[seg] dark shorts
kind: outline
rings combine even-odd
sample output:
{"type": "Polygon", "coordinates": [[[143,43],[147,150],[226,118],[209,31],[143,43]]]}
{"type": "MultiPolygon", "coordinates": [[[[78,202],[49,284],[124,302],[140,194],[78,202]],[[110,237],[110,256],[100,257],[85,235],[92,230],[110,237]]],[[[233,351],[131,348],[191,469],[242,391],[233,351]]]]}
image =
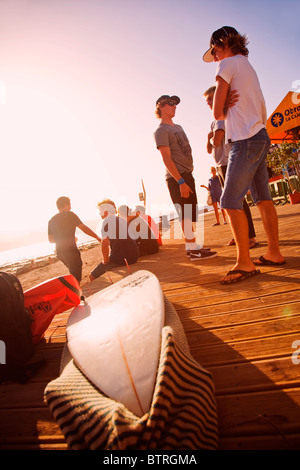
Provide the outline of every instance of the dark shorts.
{"type": "Polygon", "coordinates": [[[76,247],[75,249],[63,251],[57,250],[57,256],[66,266],[69,270],[70,274],[72,274],[77,280],[80,284],[82,277],[82,261],[80,252],[76,247]]]}
{"type": "Polygon", "coordinates": [[[191,189],[193,191],[188,198],[181,198],[180,187],[175,179],[171,178],[167,179],[167,183],[171,199],[175,207],[178,214],[180,220],[189,219],[196,223],[198,216],[198,207],[196,190],[195,185],[195,181],[193,177],[192,173],[182,173],[182,177],[191,189]]]}
{"type": "Polygon", "coordinates": [[[149,255],[158,253],[159,249],[159,245],[156,239],[150,239],[152,238],[147,239],[139,238],[136,241],[139,251],[139,256],[149,255]]]}

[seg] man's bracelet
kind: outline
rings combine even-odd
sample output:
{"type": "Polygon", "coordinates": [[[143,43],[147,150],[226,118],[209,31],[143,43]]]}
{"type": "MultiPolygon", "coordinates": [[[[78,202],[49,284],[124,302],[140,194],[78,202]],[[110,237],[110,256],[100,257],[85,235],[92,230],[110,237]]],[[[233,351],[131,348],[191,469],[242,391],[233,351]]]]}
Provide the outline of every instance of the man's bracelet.
{"type": "Polygon", "coordinates": [[[181,177],[178,181],[178,185],[180,185],[186,182],[185,181],[183,178],[182,179],[181,177]]]}

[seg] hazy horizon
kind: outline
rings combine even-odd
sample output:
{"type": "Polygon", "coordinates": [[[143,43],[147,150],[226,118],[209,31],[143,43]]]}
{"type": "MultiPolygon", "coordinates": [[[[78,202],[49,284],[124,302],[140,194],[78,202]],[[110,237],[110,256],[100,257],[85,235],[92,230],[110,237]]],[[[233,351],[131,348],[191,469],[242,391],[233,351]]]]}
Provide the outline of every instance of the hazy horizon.
{"type": "Polygon", "coordinates": [[[83,220],[98,220],[97,202],[105,198],[112,198],[117,205],[126,204],[131,207],[138,204],[143,180],[147,194],[147,204],[171,204],[165,180],[165,169],[159,152],[155,146],[153,134],[159,123],[154,114],[156,99],[163,94],[177,94],[181,99],[174,121],[183,126],[192,147],[198,200],[200,204],[205,203],[208,192],[199,186],[208,182],[213,161],[206,151],[206,140],[212,119],[211,113],[202,96],[205,90],[214,84],[216,65],[203,63],[202,56],[207,49],[212,32],[224,25],[231,25],[249,38],[249,60],[257,72],[270,116],[293,85],[300,82],[300,74],[298,56],[300,3],[295,0],[282,1],[274,0],[244,2],[215,0],[213,7],[219,14],[213,14],[211,4],[204,0],[51,0],[1,0],[0,5],[0,152],[2,160],[0,193],[1,211],[0,242],[45,230],[49,219],[56,213],[55,199],[63,195],[71,197],[72,209],[83,220]]]}

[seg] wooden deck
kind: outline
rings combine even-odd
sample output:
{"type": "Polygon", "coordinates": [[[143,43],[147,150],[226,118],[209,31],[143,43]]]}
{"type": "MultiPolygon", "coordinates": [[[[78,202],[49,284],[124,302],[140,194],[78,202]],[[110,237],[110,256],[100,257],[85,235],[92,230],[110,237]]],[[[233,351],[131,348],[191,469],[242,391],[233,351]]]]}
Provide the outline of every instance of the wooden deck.
{"type": "MultiPolygon", "coordinates": [[[[182,240],[167,240],[157,255],[143,258],[135,265],[131,267],[132,271],[147,269],[157,275],[165,294],[175,307],[182,321],[194,358],[203,366],[212,372],[215,382],[219,419],[220,449],[300,449],[300,236],[300,205],[286,205],[278,207],[282,251],[288,263],[278,268],[263,267],[261,275],[232,286],[222,286],[219,280],[235,263],[235,248],[225,246],[231,235],[229,226],[211,227],[215,216],[211,213],[205,215],[205,245],[218,250],[219,256],[211,260],[191,262],[186,259],[182,240]],[[298,340],[298,348],[292,346],[298,340]]],[[[60,358],[65,340],[65,327],[68,313],[57,315],[48,331],[45,343],[39,345],[39,351],[47,360],[47,364],[32,381],[25,385],[18,385],[10,383],[0,385],[0,449],[68,449],[58,426],[53,420],[43,400],[43,392],[47,383],[58,375],[60,358]]],[[[254,258],[265,252],[266,242],[257,208],[251,208],[260,247],[251,250],[254,258]]],[[[107,278],[103,277],[82,288],[86,296],[107,286],[107,278]]],[[[124,268],[110,274],[114,282],[129,273],[124,268]]]]}

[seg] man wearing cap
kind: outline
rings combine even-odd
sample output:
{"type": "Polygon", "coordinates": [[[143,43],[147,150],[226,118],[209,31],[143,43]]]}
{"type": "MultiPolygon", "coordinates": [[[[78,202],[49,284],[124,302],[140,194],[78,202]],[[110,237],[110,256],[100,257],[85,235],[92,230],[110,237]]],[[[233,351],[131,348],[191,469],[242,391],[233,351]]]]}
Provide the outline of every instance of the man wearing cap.
{"type": "MultiPolygon", "coordinates": [[[[211,124],[211,129],[207,139],[207,152],[212,155],[215,161],[217,171],[222,188],[224,187],[226,171],[228,162],[228,145],[225,145],[225,125],[224,121],[218,121],[214,120],[211,124]]],[[[257,246],[256,235],[252,217],[246,198],[243,199],[243,208],[247,217],[249,232],[249,248],[251,249],[257,246]]],[[[202,94],[211,111],[213,104],[213,100],[216,87],[212,86],[202,94]]],[[[233,106],[238,100],[237,94],[232,90],[230,94],[231,100],[227,100],[226,106],[233,106]]],[[[235,241],[233,237],[227,245],[230,246],[235,245],[235,241]]]]}
{"type": "Polygon", "coordinates": [[[173,123],[173,119],[176,112],[176,107],[180,102],[179,96],[162,95],[156,102],[156,115],[161,121],[159,126],[154,135],[157,149],[159,150],[166,168],[166,180],[171,199],[174,204],[179,216],[186,245],[186,252],[188,257],[192,260],[212,258],[218,253],[200,247],[196,242],[193,230],[193,222],[197,222],[197,198],[194,178],[192,173],[193,169],[193,162],[192,151],[187,137],[183,129],[180,125],[173,123]]]}
{"type": "Polygon", "coordinates": [[[226,210],[229,217],[233,234],[237,247],[237,260],[235,265],[222,280],[221,284],[229,284],[243,280],[259,273],[255,265],[268,265],[277,266],[285,263],[279,248],[278,222],[276,210],[270,195],[268,184],[268,173],[266,163],[266,158],[270,145],[270,140],[266,131],[266,109],[264,99],[256,73],[248,60],[248,51],[246,37],[239,34],[233,27],[224,26],[212,34],[209,49],[202,58],[206,62],[218,62],[216,74],[216,88],[213,104],[213,117],[217,120],[225,120],[226,142],[230,144],[230,148],[225,183],[221,201],[221,207],[226,210]],[[243,200],[249,188],[253,201],[259,208],[267,236],[268,244],[266,255],[253,262],[250,257],[248,237],[248,225],[246,216],[243,210],[243,200]],[[226,109],[226,99],[230,89],[235,89],[239,95],[239,101],[232,107],[226,109]]]}

